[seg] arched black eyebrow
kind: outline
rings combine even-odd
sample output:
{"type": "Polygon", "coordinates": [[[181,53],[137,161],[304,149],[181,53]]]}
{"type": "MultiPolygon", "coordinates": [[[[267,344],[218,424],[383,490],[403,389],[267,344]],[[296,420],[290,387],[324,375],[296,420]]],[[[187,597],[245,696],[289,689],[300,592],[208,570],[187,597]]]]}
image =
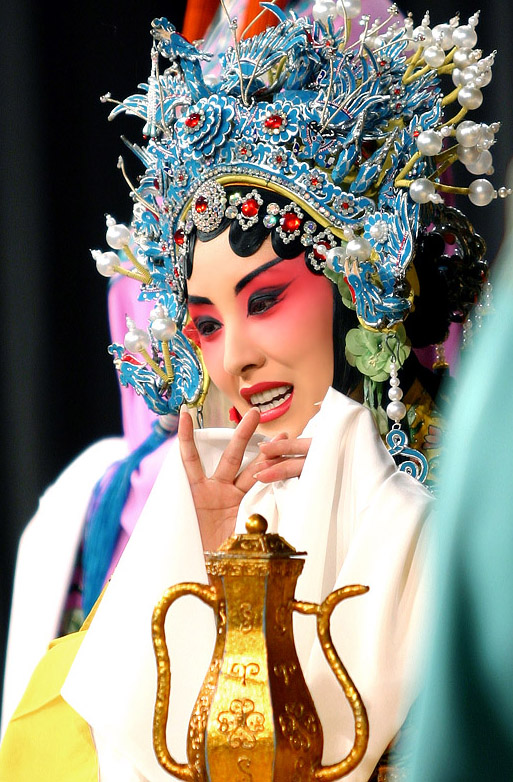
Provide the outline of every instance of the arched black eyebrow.
{"type": "Polygon", "coordinates": [[[278,264],[282,262],[284,259],[278,257],[255,269],[242,278],[235,286],[235,295],[238,295],[251,281],[264,272],[278,264]]]}
{"type": "MultiPolygon", "coordinates": [[[[269,269],[282,262],[284,259],[277,257],[257,268],[243,277],[235,286],[235,295],[237,295],[255,278],[269,269]]],[[[208,297],[194,296],[190,295],[188,298],[189,305],[213,305],[213,303],[208,297]]]]}

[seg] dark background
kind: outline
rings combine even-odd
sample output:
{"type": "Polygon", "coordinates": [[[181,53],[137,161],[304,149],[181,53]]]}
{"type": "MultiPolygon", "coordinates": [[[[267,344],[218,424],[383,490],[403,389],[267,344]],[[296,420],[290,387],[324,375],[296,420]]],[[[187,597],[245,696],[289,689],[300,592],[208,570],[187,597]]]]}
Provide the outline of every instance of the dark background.
{"type": "MultiPolygon", "coordinates": [[[[1,672],[16,546],[21,530],[36,509],[38,497],[69,461],[94,440],[120,431],[117,384],[107,348],[106,281],[97,273],[89,253],[91,246],[106,249],[104,212],[110,212],[120,221],[130,220],[131,205],[127,187],[116,167],[118,155],[126,150],[119,139],[121,132],[138,141],[140,121],[122,117],[108,124],[109,107],[98,100],[107,90],[120,100],[135,91],[139,81],[146,81],[150,67],[150,21],[164,14],[180,28],[185,0],[122,0],[68,0],[62,13],[56,3],[21,0],[3,4],[0,13],[0,265],[0,353],[1,381],[0,474],[2,478],[0,540],[0,668],[1,672]]],[[[494,186],[503,184],[512,148],[513,7],[504,1],[488,0],[478,28],[479,42],[485,53],[499,49],[492,82],[485,90],[484,109],[471,113],[471,119],[503,122],[498,144],[493,148],[496,171],[494,186]]],[[[462,206],[488,241],[490,259],[495,257],[502,238],[504,202],[497,202],[483,210],[471,209],[466,198],[462,206]]],[[[399,5],[404,12],[411,10],[418,25],[428,4],[434,24],[446,20],[459,9],[464,20],[477,9],[473,2],[407,0],[399,5]]]]}

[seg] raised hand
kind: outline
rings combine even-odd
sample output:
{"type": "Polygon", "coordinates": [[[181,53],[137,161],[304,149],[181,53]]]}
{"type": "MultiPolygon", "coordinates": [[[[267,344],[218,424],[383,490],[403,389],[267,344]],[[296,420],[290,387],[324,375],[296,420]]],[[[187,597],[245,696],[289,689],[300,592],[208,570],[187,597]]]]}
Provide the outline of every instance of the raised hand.
{"type": "Polygon", "coordinates": [[[310,443],[307,439],[289,439],[286,433],[278,434],[272,441],[260,444],[261,454],[240,471],[242,460],[247,446],[259,423],[259,412],[255,408],[247,412],[235,430],[231,440],[224,452],[213,475],[209,479],[205,476],[194,440],[192,418],[185,410],[181,412],[178,433],[181,456],[191,489],[199,524],[204,550],[214,550],[234,531],[239,505],[246,492],[258,481],[268,483],[300,475],[310,443]]]}

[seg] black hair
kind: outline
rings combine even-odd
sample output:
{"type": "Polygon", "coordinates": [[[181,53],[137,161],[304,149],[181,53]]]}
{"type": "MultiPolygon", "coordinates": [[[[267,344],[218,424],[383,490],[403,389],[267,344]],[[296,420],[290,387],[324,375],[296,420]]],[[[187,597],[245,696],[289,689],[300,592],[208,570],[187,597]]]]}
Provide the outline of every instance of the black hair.
{"type": "MultiPolygon", "coordinates": [[[[300,236],[286,243],[274,227],[267,227],[261,218],[248,228],[244,229],[236,218],[231,220],[225,217],[216,230],[206,233],[194,228],[189,235],[186,268],[187,278],[191,276],[195,241],[207,242],[229,229],[229,243],[233,251],[240,257],[251,257],[270,235],[273,250],[278,258],[288,259],[297,257],[303,253],[306,265],[313,274],[322,275],[322,269],[317,269],[308,258],[312,251],[312,246],[305,248],[300,236]]],[[[345,394],[351,394],[359,384],[361,377],[357,369],[349,365],[345,357],[345,344],[347,332],[358,325],[356,314],[345,306],[335,285],[331,283],[333,290],[333,337],[334,367],[333,388],[345,394]]],[[[265,215],[269,203],[276,203],[281,209],[291,202],[279,194],[259,188],[254,188],[263,200],[259,210],[260,215],[265,215]]],[[[228,198],[235,193],[240,192],[240,188],[227,186],[226,191],[228,198]]],[[[316,224],[316,234],[322,231],[322,227],[316,224]]]]}

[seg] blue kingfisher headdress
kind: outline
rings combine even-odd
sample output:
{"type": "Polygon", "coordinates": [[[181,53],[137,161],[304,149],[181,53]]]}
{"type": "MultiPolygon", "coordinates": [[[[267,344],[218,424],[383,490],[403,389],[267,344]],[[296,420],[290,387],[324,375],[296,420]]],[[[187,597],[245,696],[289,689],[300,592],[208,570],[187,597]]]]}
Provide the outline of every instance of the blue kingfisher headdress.
{"type": "Polygon", "coordinates": [[[344,302],[356,311],[362,333],[374,339],[376,355],[373,361],[359,362],[358,339],[352,336],[347,358],[376,381],[387,379],[392,359],[400,364],[409,351],[401,324],[412,308],[416,281],[413,259],[419,226],[430,222],[429,208],[443,201],[443,193],[466,193],[474,204],[483,205],[510,192],[503,187],[496,191],[488,179],[476,178],[467,189],[444,183],[444,173],[457,159],[478,177],[491,169],[491,151],[498,124],[482,125],[464,118],[482,103],[481,88],[490,82],[493,55],[484,58],[476,46],[477,13],[461,26],[458,17],[431,29],[428,14],[415,30],[411,19],[394,23],[395,5],[383,25],[362,15],[362,33],[357,44],[348,44],[352,5],[325,0],[311,19],[286,14],[269,2],[260,4],[276,13],[279,24],[259,35],[236,42],[221,58],[222,74],[213,82],[203,76],[202,65],[212,57],[182,37],[165,17],[152,21],[152,73],[140,92],[115,105],[111,118],[123,112],[141,118],[144,143],[128,145],[146,167],[136,187],[131,185],[134,208],[130,229],[108,218],[107,242],[114,250],[123,251],[129,266],[114,252],[93,252],[99,271],[107,276],[120,272],[141,280],[141,298],[156,300],[148,329],[129,320],[125,344],[110,346],[123,383],[134,387],[158,415],[177,411],[181,404],[202,405],[208,382],[199,347],[189,338],[185,263],[191,231],[207,233],[217,230],[224,219],[237,220],[243,230],[260,220],[278,232],[285,243],[299,237],[312,267],[337,283],[344,302]],[[272,194],[265,204],[260,194],[264,189],[272,194]]]}

